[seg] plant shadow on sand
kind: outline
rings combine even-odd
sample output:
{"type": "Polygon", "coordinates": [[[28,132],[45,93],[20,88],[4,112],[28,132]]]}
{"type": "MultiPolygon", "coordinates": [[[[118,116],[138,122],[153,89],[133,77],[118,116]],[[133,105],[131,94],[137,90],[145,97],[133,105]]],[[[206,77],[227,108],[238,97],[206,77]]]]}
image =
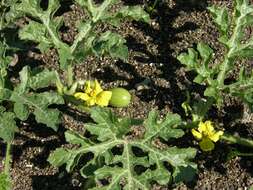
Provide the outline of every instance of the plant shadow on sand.
{"type": "MultiPolygon", "coordinates": [[[[179,33],[190,30],[192,31],[197,30],[200,26],[193,22],[186,22],[181,26],[176,28],[173,23],[182,13],[189,14],[193,11],[205,11],[207,6],[207,1],[189,0],[176,0],[175,5],[171,6],[166,1],[161,1],[156,8],[157,12],[153,12],[152,19],[158,24],[158,28],[150,26],[146,24],[134,23],[135,30],[141,31],[143,36],[150,36],[151,40],[146,43],[137,39],[132,35],[127,35],[127,44],[129,48],[133,53],[131,60],[135,62],[139,65],[154,65],[155,69],[162,71],[150,78],[151,82],[151,88],[142,90],[136,94],[141,101],[148,102],[154,100],[159,109],[163,109],[168,104],[173,112],[183,114],[181,104],[186,97],[183,89],[187,89],[191,92],[197,92],[203,96],[203,87],[187,82],[192,80],[194,76],[190,73],[179,73],[181,66],[175,57],[175,50],[170,45],[186,40],[176,35],[179,33]],[[158,78],[169,82],[169,87],[164,87],[154,82],[158,78]],[[149,42],[155,47],[157,47],[157,54],[149,50],[149,42]],[[181,87],[182,85],[187,87],[181,87]]],[[[33,147],[41,147],[42,151],[38,154],[31,161],[35,166],[42,169],[48,166],[47,158],[50,152],[61,145],[66,143],[64,139],[64,127],[61,127],[56,139],[48,140],[45,143],[40,140],[32,139],[28,136],[24,135],[19,136],[27,141],[21,146],[14,146],[14,156],[17,160],[21,158],[22,150],[33,147]]],[[[63,168],[60,168],[58,172],[54,175],[36,175],[32,176],[32,189],[37,190],[52,190],[50,189],[60,190],[64,189],[69,190],[79,190],[78,184],[72,184],[77,182],[73,181],[75,174],[67,174],[63,168]]],[[[128,89],[134,89],[136,84],[141,82],[146,79],[133,64],[120,61],[116,61],[115,67],[133,76],[129,78],[119,74],[109,67],[106,67],[103,73],[99,71],[93,73],[94,78],[100,79],[105,82],[111,82],[115,80],[122,80],[128,82],[124,87],[128,89]]],[[[196,158],[198,162],[204,162],[202,171],[207,171],[212,169],[223,175],[229,170],[224,166],[225,160],[223,157],[227,151],[225,146],[219,144],[217,149],[213,155],[200,155],[196,158]]],[[[48,129],[43,130],[44,126],[36,126],[34,131],[34,127],[23,129],[27,132],[32,132],[41,138],[56,135],[48,129]]],[[[76,116],[77,112],[64,106],[59,109],[66,115],[71,116],[74,120],[82,122],[87,122],[86,116],[80,115],[76,116]]],[[[130,5],[142,4],[144,1],[125,0],[124,3],[130,5]]],[[[249,172],[252,173],[243,160],[238,163],[249,172]]],[[[189,188],[193,188],[196,183],[187,184],[189,188]]],[[[193,139],[186,139],[187,146],[193,139]]],[[[181,146],[184,142],[183,138],[181,143],[177,143],[181,146]]],[[[183,46],[181,52],[186,50],[183,46]]],[[[195,40],[192,44],[198,43],[195,40]]]]}
{"type": "MultiPolygon", "coordinates": [[[[184,73],[180,76],[179,71],[182,66],[174,56],[175,52],[169,45],[185,40],[177,36],[177,34],[186,31],[190,30],[194,31],[200,27],[193,22],[187,22],[182,26],[175,28],[173,24],[176,18],[180,16],[182,12],[189,13],[193,11],[202,11],[206,9],[207,5],[207,1],[202,1],[201,3],[193,1],[187,1],[187,2],[180,0],[176,1],[174,6],[170,7],[168,3],[164,2],[158,3],[156,10],[152,16],[152,19],[159,25],[158,29],[151,25],[134,22],[135,30],[140,30],[144,36],[148,36],[152,39],[148,42],[141,42],[131,35],[127,35],[127,45],[132,53],[134,52],[130,61],[137,63],[136,67],[143,65],[155,65],[155,69],[162,71],[162,72],[151,78],[150,84],[151,88],[143,90],[137,94],[141,101],[148,102],[154,99],[159,109],[163,109],[166,104],[169,104],[172,110],[177,113],[182,112],[181,104],[186,98],[185,94],[180,87],[179,81],[188,87],[186,88],[196,88],[193,84],[188,84],[184,77],[193,78],[189,73],[184,73]],[[169,83],[169,87],[161,87],[164,85],[156,85],[153,79],[161,79],[165,80],[169,83]],[[151,52],[148,47],[150,42],[157,49],[157,53],[151,52]]],[[[116,80],[123,80],[128,82],[124,87],[128,89],[134,89],[136,84],[140,83],[146,79],[146,77],[141,75],[133,64],[120,61],[117,61],[115,65],[122,71],[131,75],[131,79],[121,75],[118,75],[112,68],[107,67],[104,72],[97,71],[93,76],[104,81],[109,82],[116,80]],[[109,72],[111,76],[107,76],[109,72]]],[[[144,1],[123,1],[128,5],[134,5],[142,3],[144,1]]],[[[198,85],[196,90],[197,91],[203,92],[203,88],[198,85]]],[[[152,71],[148,71],[152,76],[152,71]]],[[[185,52],[185,49],[181,50],[185,52]]]]}
{"type": "MultiPolygon", "coordinates": [[[[154,54],[149,51],[147,45],[149,44],[140,43],[132,36],[128,37],[128,46],[130,50],[146,56],[135,56],[134,60],[141,64],[146,64],[155,63],[159,69],[163,71],[161,74],[156,76],[157,77],[168,80],[170,84],[170,88],[162,88],[152,83],[152,88],[143,91],[136,95],[143,101],[148,101],[156,99],[159,109],[163,109],[166,104],[170,104],[171,110],[177,113],[183,113],[181,106],[181,104],[186,98],[176,79],[181,77],[177,75],[177,71],[182,67],[178,61],[173,55],[175,52],[169,45],[186,39],[177,38],[177,33],[189,30],[194,30],[200,27],[193,22],[187,22],[182,26],[178,28],[173,27],[173,22],[181,13],[181,11],[188,13],[192,11],[204,11],[207,7],[207,1],[200,3],[198,1],[185,1],[181,0],[176,2],[176,4],[172,9],[166,3],[162,3],[158,6],[156,15],[152,15],[156,18],[159,17],[155,20],[159,23],[160,28],[157,30],[147,25],[136,23],[136,27],[152,38],[152,43],[157,44],[158,54],[154,54]],[[158,63],[163,63],[162,66],[158,63]]],[[[220,174],[225,176],[229,171],[230,165],[225,158],[229,152],[228,147],[221,144],[219,144],[214,154],[212,155],[205,155],[198,157],[202,163],[204,160],[204,170],[213,170],[220,174]]],[[[242,117],[242,113],[238,113],[238,109],[242,112],[243,110],[240,104],[234,106],[228,105],[223,108],[222,112],[227,112],[223,115],[219,115],[216,109],[212,108],[210,115],[214,115],[214,119],[227,123],[228,118],[235,120],[242,117]]],[[[121,62],[117,62],[116,64],[120,69],[130,73],[134,76],[133,79],[128,79],[121,76],[118,77],[119,80],[125,80],[129,83],[125,87],[129,89],[134,88],[135,84],[143,81],[145,78],[137,72],[135,67],[129,63],[121,62]]],[[[252,170],[248,167],[244,158],[243,158],[238,162],[238,168],[234,168],[232,172],[236,173],[236,170],[243,170],[250,173],[252,176],[252,170]]],[[[203,95],[204,88],[198,85],[190,84],[185,83],[189,92],[198,92],[202,97],[203,95]]],[[[245,137],[249,135],[249,131],[239,127],[237,131],[245,137]]],[[[190,82],[195,77],[190,73],[184,73],[190,82]]],[[[108,69],[114,76],[118,73],[114,73],[108,69]]],[[[233,179],[228,178],[228,183],[233,179]]],[[[196,40],[193,44],[199,43],[196,40]]],[[[127,1],[129,2],[133,4],[133,1],[127,1]]],[[[227,130],[231,132],[234,130],[227,130]]]]}

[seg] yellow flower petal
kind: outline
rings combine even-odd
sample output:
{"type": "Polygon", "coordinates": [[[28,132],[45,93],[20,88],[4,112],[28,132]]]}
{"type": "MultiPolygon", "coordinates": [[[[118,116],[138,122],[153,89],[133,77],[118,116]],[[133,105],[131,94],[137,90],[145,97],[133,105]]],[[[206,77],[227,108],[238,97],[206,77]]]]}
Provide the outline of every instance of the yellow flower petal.
{"type": "Polygon", "coordinates": [[[206,131],[206,126],[204,122],[203,124],[202,120],[198,125],[198,130],[201,134],[202,133],[206,131]]]}
{"type": "Polygon", "coordinates": [[[108,106],[109,102],[110,98],[111,100],[112,92],[110,91],[103,91],[98,81],[97,80],[93,81],[88,80],[85,84],[85,90],[84,88],[85,93],[80,93],[82,92],[76,93],[75,92],[74,97],[84,100],[87,106],[92,106],[96,104],[100,106],[108,106]]]}
{"type": "Polygon", "coordinates": [[[194,137],[198,140],[200,140],[202,138],[202,134],[197,131],[194,129],[191,130],[191,131],[194,137]]]}
{"type": "Polygon", "coordinates": [[[96,98],[96,104],[100,106],[108,106],[110,100],[112,95],[112,92],[110,91],[103,91],[99,93],[96,98]]]}
{"type": "Polygon", "coordinates": [[[90,94],[92,91],[91,85],[91,81],[87,80],[89,81],[86,81],[85,86],[85,91],[84,89],[85,93],[90,94]]]}
{"type": "Polygon", "coordinates": [[[95,105],[96,101],[95,97],[90,97],[86,102],[87,106],[91,106],[95,105]]]}
{"type": "Polygon", "coordinates": [[[208,138],[203,138],[203,139],[199,144],[200,147],[202,151],[209,151],[213,150],[215,146],[213,142],[208,138]]]}
{"type": "Polygon", "coordinates": [[[98,81],[96,80],[95,79],[94,90],[94,95],[98,95],[99,93],[103,91],[103,90],[100,85],[98,81]]]}
{"type": "Polygon", "coordinates": [[[78,92],[74,94],[74,97],[78,99],[80,99],[86,101],[90,98],[88,95],[89,94],[78,92]]]}
{"type": "Polygon", "coordinates": [[[207,132],[209,133],[213,133],[214,132],[214,128],[211,121],[206,121],[205,123],[207,132]]]}
{"type": "Polygon", "coordinates": [[[204,136],[208,136],[212,135],[215,131],[211,121],[205,121],[207,122],[202,123],[204,122],[200,122],[198,126],[199,126],[198,129],[198,131],[204,135],[204,136]]]}
{"type": "Polygon", "coordinates": [[[219,131],[217,132],[216,132],[209,136],[209,137],[213,142],[217,142],[220,138],[220,136],[222,136],[224,132],[223,131],[219,131]]]}

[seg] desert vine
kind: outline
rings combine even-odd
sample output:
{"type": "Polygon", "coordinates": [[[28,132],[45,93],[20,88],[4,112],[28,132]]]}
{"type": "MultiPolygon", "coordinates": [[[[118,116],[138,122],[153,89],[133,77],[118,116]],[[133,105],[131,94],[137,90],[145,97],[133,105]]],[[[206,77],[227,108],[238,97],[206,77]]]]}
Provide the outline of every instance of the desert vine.
{"type": "Polygon", "coordinates": [[[11,189],[11,177],[9,172],[11,160],[11,145],[18,128],[16,121],[26,121],[32,113],[38,123],[42,123],[56,131],[60,122],[60,112],[57,108],[52,108],[51,105],[55,105],[64,104],[65,95],[73,95],[79,83],[74,80],[73,73],[73,64],[80,62],[89,55],[94,55],[99,56],[108,54],[113,57],[126,60],[128,55],[128,49],[125,44],[126,40],[118,34],[110,31],[98,34],[95,30],[96,26],[101,23],[107,23],[117,27],[123,19],[128,19],[140,21],[149,22],[149,15],[139,6],[124,6],[117,12],[113,14],[110,13],[110,7],[117,3],[117,0],[106,0],[99,5],[91,0],[80,0],[75,2],[86,10],[89,15],[89,19],[78,21],[75,26],[79,29],[74,41],[71,45],[64,42],[60,37],[60,29],[63,25],[63,15],[55,16],[61,5],[59,0],[49,0],[46,10],[41,7],[41,1],[37,0],[23,0],[19,1],[15,0],[8,0],[6,1],[1,1],[0,8],[1,17],[0,24],[1,39],[0,48],[0,114],[1,122],[0,127],[1,133],[0,137],[6,144],[6,151],[5,168],[0,177],[0,187],[7,190],[11,189]],[[67,87],[63,84],[57,72],[46,69],[32,68],[28,66],[24,66],[19,73],[19,83],[12,83],[10,80],[10,71],[18,62],[13,55],[14,52],[23,49],[16,49],[5,43],[10,35],[3,30],[12,27],[18,28],[13,21],[26,17],[30,21],[20,28],[18,32],[20,40],[33,42],[37,44],[37,48],[43,53],[47,51],[51,48],[55,48],[58,52],[60,65],[61,69],[67,70],[67,87]],[[47,87],[57,85],[57,92],[47,87]]]}
{"type": "Polygon", "coordinates": [[[126,40],[118,34],[111,31],[107,31],[103,33],[99,34],[94,30],[96,26],[101,23],[107,23],[117,27],[121,21],[128,18],[129,19],[140,21],[149,22],[149,15],[139,6],[123,6],[120,10],[113,14],[109,11],[111,6],[112,6],[118,2],[117,0],[105,0],[102,4],[98,5],[91,0],[76,0],[76,3],[83,7],[89,15],[89,19],[78,21],[76,24],[79,32],[76,36],[71,46],[61,40],[59,33],[59,29],[63,24],[63,16],[54,16],[60,6],[60,2],[57,0],[49,0],[47,9],[43,10],[40,5],[40,1],[27,0],[23,0],[19,3],[16,3],[12,8],[16,11],[22,12],[22,13],[31,17],[30,23],[22,28],[19,33],[20,38],[24,40],[29,40],[38,43],[38,47],[43,53],[51,47],[55,47],[57,50],[59,55],[61,68],[66,69],[68,65],[73,62],[78,63],[78,60],[82,60],[89,55],[96,55],[100,56],[106,54],[108,54],[113,57],[126,60],[128,53],[128,49],[125,44],[126,40]]]}
{"type": "MultiPolygon", "coordinates": [[[[89,79],[76,80],[74,73],[74,66],[84,62],[88,56],[102,57],[107,56],[127,62],[128,52],[127,41],[123,36],[116,32],[123,21],[128,19],[145,23],[150,23],[150,17],[141,6],[128,6],[121,4],[119,0],[73,0],[72,3],[78,6],[87,14],[87,18],[76,21],[75,26],[77,33],[72,42],[65,42],[61,37],[65,25],[61,8],[63,1],[57,0],[2,0],[0,4],[0,127],[0,138],[5,147],[4,169],[0,173],[0,190],[12,190],[12,183],[10,170],[12,161],[12,145],[23,121],[34,121],[48,127],[57,132],[61,119],[60,105],[67,105],[74,109],[85,110],[90,116],[92,121],[83,123],[84,133],[68,130],[64,133],[67,146],[63,145],[52,152],[47,161],[55,167],[65,167],[68,172],[78,171],[84,179],[83,188],[97,190],[150,190],[154,185],[167,186],[174,183],[187,182],[193,180],[197,172],[197,165],[194,160],[197,153],[197,148],[183,144],[182,138],[191,136],[195,137],[201,150],[209,153],[215,149],[215,145],[221,141],[253,147],[253,140],[230,135],[216,123],[207,117],[207,113],[213,105],[222,105],[224,94],[239,97],[253,109],[253,72],[242,67],[236,79],[228,82],[229,75],[235,68],[236,62],[253,57],[253,36],[245,36],[245,30],[253,24],[253,7],[248,0],[235,0],[233,14],[229,12],[227,8],[213,6],[208,8],[220,33],[219,41],[224,45],[225,51],[220,63],[214,65],[215,55],[213,49],[203,42],[198,43],[196,49],[190,48],[187,53],[179,54],[178,59],[187,69],[196,73],[195,82],[206,87],[204,93],[207,98],[191,103],[189,93],[187,100],[182,105],[187,117],[191,116],[190,120],[183,120],[179,114],[167,113],[163,118],[156,110],[150,111],[146,119],[138,119],[118,116],[107,106],[120,107],[127,107],[131,102],[132,96],[126,89],[115,87],[111,89],[104,89],[100,81],[89,79]],[[36,44],[36,50],[45,53],[51,49],[55,49],[58,56],[59,67],[58,71],[39,67],[33,67],[26,63],[20,67],[16,67],[20,61],[17,53],[24,52],[22,48],[13,47],[8,42],[9,35],[7,30],[14,27],[22,43],[36,44]],[[107,27],[102,31],[96,31],[102,25],[107,27]],[[25,20],[22,24],[17,24],[18,19],[25,20]],[[114,12],[110,11],[112,7],[117,7],[114,12]],[[14,67],[17,75],[13,76],[14,67]]],[[[155,0],[149,11],[153,12],[159,1],[155,0]]],[[[249,153],[233,153],[243,156],[253,156],[249,153]]]]}
{"type": "Polygon", "coordinates": [[[190,181],[194,177],[196,169],[196,164],[190,161],[195,157],[196,151],[194,148],[179,148],[175,146],[171,146],[162,148],[158,148],[155,144],[155,140],[162,139],[166,141],[173,139],[178,139],[184,135],[184,130],[175,127],[181,124],[181,120],[180,115],[168,113],[165,119],[158,119],[158,112],[154,111],[150,112],[148,117],[144,122],[129,118],[121,118],[112,113],[110,110],[99,108],[92,108],[91,116],[96,123],[86,123],[85,127],[95,138],[88,138],[73,131],[66,131],[65,136],[66,140],[72,144],[78,145],[76,149],[60,148],[56,149],[49,157],[49,162],[55,166],[65,165],[68,172],[73,171],[78,164],[82,165],[80,172],[82,176],[91,180],[90,184],[94,184],[89,189],[121,189],[138,190],[136,189],[149,190],[154,182],[163,185],[165,185],[170,182],[190,181]],[[144,128],[145,132],[138,137],[131,137],[131,131],[132,127],[144,128]],[[89,152],[93,154],[91,159],[84,163],[80,163],[81,157],[89,152]],[[143,155],[136,156],[133,151],[134,147],[143,150],[143,155]],[[100,181],[104,179],[110,179],[108,185],[100,186],[100,181]],[[121,154],[114,154],[112,149],[117,147],[121,149],[121,154]],[[168,163],[174,169],[170,171],[165,167],[164,163],[168,163]],[[138,171],[137,166],[143,166],[142,170],[138,171]]]}
{"type": "Polygon", "coordinates": [[[73,94],[77,87],[78,81],[74,81],[73,76],[73,65],[77,63],[81,63],[87,56],[92,55],[98,56],[107,55],[124,60],[126,60],[128,56],[128,49],[126,45],[126,40],[120,35],[109,30],[101,33],[96,32],[96,28],[99,24],[103,23],[117,28],[123,20],[127,19],[146,22],[149,23],[150,19],[148,14],[139,6],[122,6],[117,12],[113,13],[110,12],[110,8],[119,2],[118,0],[104,0],[101,4],[97,4],[92,0],[76,0],[75,3],[82,7],[89,16],[89,18],[84,20],[80,20],[75,24],[78,29],[78,33],[71,45],[66,43],[60,38],[60,29],[64,24],[62,15],[58,16],[54,15],[60,7],[60,0],[49,0],[48,5],[46,10],[43,10],[39,0],[34,1],[32,0],[23,0],[14,4],[11,8],[13,12],[17,12],[21,14],[29,16],[30,20],[29,23],[19,30],[19,35],[20,39],[37,43],[37,47],[41,52],[45,52],[53,47],[57,50],[59,56],[60,68],[66,71],[65,81],[61,81],[58,76],[57,85],[59,91],[66,95],[73,94]]]}
{"type": "Polygon", "coordinates": [[[189,70],[195,71],[197,75],[194,80],[195,83],[206,85],[206,89],[204,93],[205,96],[214,98],[217,104],[221,105],[223,101],[223,94],[226,93],[230,95],[239,97],[252,108],[253,100],[252,93],[253,95],[253,76],[252,71],[246,73],[245,67],[241,67],[240,73],[236,81],[232,81],[228,83],[224,81],[228,78],[229,73],[233,71],[236,62],[243,59],[250,58],[253,56],[253,36],[247,37],[245,31],[246,28],[251,26],[253,22],[253,7],[248,0],[234,0],[234,10],[232,15],[230,16],[227,8],[214,6],[208,8],[212,14],[215,22],[220,32],[220,36],[219,40],[224,46],[226,50],[220,63],[216,64],[211,64],[215,54],[211,48],[207,44],[200,42],[197,46],[197,51],[192,48],[188,49],[188,53],[183,53],[178,56],[178,60],[189,70]]]}
{"type": "Polygon", "coordinates": [[[55,72],[46,70],[40,71],[32,71],[28,66],[24,67],[20,72],[20,83],[16,84],[11,84],[9,80],[9,72],[10,64],[13,59],[12,57],[6,55],[6,44],[0,43],[0,90],[0,138],[6,143],[7,147],[6,149],[5,168],[0,177],[0,185],[1,189],[8,190],[11,188],[10,176],[9,172],[10,168],[11,156],[11,146],[14,139],[14,134],[18,131],[18,127],[16,124],[16,120],[18,119],[23,121],[28,119],[29,114],[33,114],[37,122],[42,123],[55,130],[57,130],[60,119],[60,112],[56,109],[47,107],[53,104],[63,104],[64,102],[63,97],[57,94],[58,93],[48,91],[44,92],[36,92],[36,90],[44,88],[49,86],[56,78],[55,72]]]}

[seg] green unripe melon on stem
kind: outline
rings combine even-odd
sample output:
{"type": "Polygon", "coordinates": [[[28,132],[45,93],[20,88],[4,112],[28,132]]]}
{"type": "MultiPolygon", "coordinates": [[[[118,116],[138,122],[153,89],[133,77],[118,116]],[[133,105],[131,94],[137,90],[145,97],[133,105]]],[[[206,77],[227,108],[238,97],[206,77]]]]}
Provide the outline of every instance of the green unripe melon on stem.
{"type": "Polygon", "coordinates": [[[118,107],[124,107],[128,106],[131,101],[131,96],[129,92],[126,89],[118,87],[116,88],[114,88],[110,90],[112,92],[112,96],[109,103],[111,106],[118,107]]]}

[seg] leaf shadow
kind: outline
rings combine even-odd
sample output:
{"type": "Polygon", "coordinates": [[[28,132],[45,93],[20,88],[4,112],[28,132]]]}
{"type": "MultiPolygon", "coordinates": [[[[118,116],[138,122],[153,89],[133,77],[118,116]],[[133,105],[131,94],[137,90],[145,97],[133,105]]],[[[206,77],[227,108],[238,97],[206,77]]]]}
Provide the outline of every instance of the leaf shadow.
{"type": "Polygon", "coordinates": [[[35,190],[53,190],[51,189],[58,190],[81,190],[78,183],[79,183],[79,180],[77,179],[72,179],[70,174],[68,174],[65,172],[61,170],[56,174],[54,175],[46,175],[36,176],[32,176],[32,189],[35,190]]]}
{"type": "MultiPolygon", "coordinates": [[[[133,61],[139,65],[148,64],[153,64],[158,69],[163,71],[155,76],[156,79],[164,79],[170,83],[170,88],[158,86],[152,79],[151,84],[152,88],[146,89],[136,94],[142,101],[147,102],[154,99],[159,109],[163,109],[167,103],[171,105],[172,111],[179,113],[183,111],[180,104],[185,100],[185,94],[183,93],[179,83],[181,83],[191,89],[196,88],[189,85],[187,78],[192,77],[191,74],[183,73],[185,76],[180,76],[178,72],[182,66],[174,56],[175,52],[169,45],[184,40],[176,35],[179,33],[190,30],[195,30],[200,27],[196,24],[191,22],[187,22],[183,25],[177,28],[173,27],[173,22],[179,17],[182,11],[188,12],[195,11],[202,11],[206,9],[207,5],[207,1],[197,2],[198,1],[188,0],[187,2],[178,0],[173,8],[169,7],[168,3],[162,1],[158,4],[156,13],[152,16],[152,20],[154,20],[160,25],[159,30],[150,25],[137,22],[134,22],[134,27],[138,30],[142,31],[145,36],[151,36],[151,41],[157,48],[158,53],[152,53],[144,42],[139,42],[134,35],[127,37],[127,45],[129,48],[130,52],[134,52],[139,55],[134,55],[133,61]]],[[[139,83],[146,79],[146,77],[139,74],[137,69],[131,64],[117,60],[116,64],[117,68],[124,73],[124,72],[128,73],[133,77],[129,78],[125,77],[111,69],[107,68],[106,72],[97,72],[93,75],[108,82],[115,80],[123,80],[127,81],[128,85],[123,86],[128,89],[132,89],[139,83]]],[[[127,5],[135,5],[143,3],[145,1],[130,1],[126,0],[123,2],[127,5]]]]}

